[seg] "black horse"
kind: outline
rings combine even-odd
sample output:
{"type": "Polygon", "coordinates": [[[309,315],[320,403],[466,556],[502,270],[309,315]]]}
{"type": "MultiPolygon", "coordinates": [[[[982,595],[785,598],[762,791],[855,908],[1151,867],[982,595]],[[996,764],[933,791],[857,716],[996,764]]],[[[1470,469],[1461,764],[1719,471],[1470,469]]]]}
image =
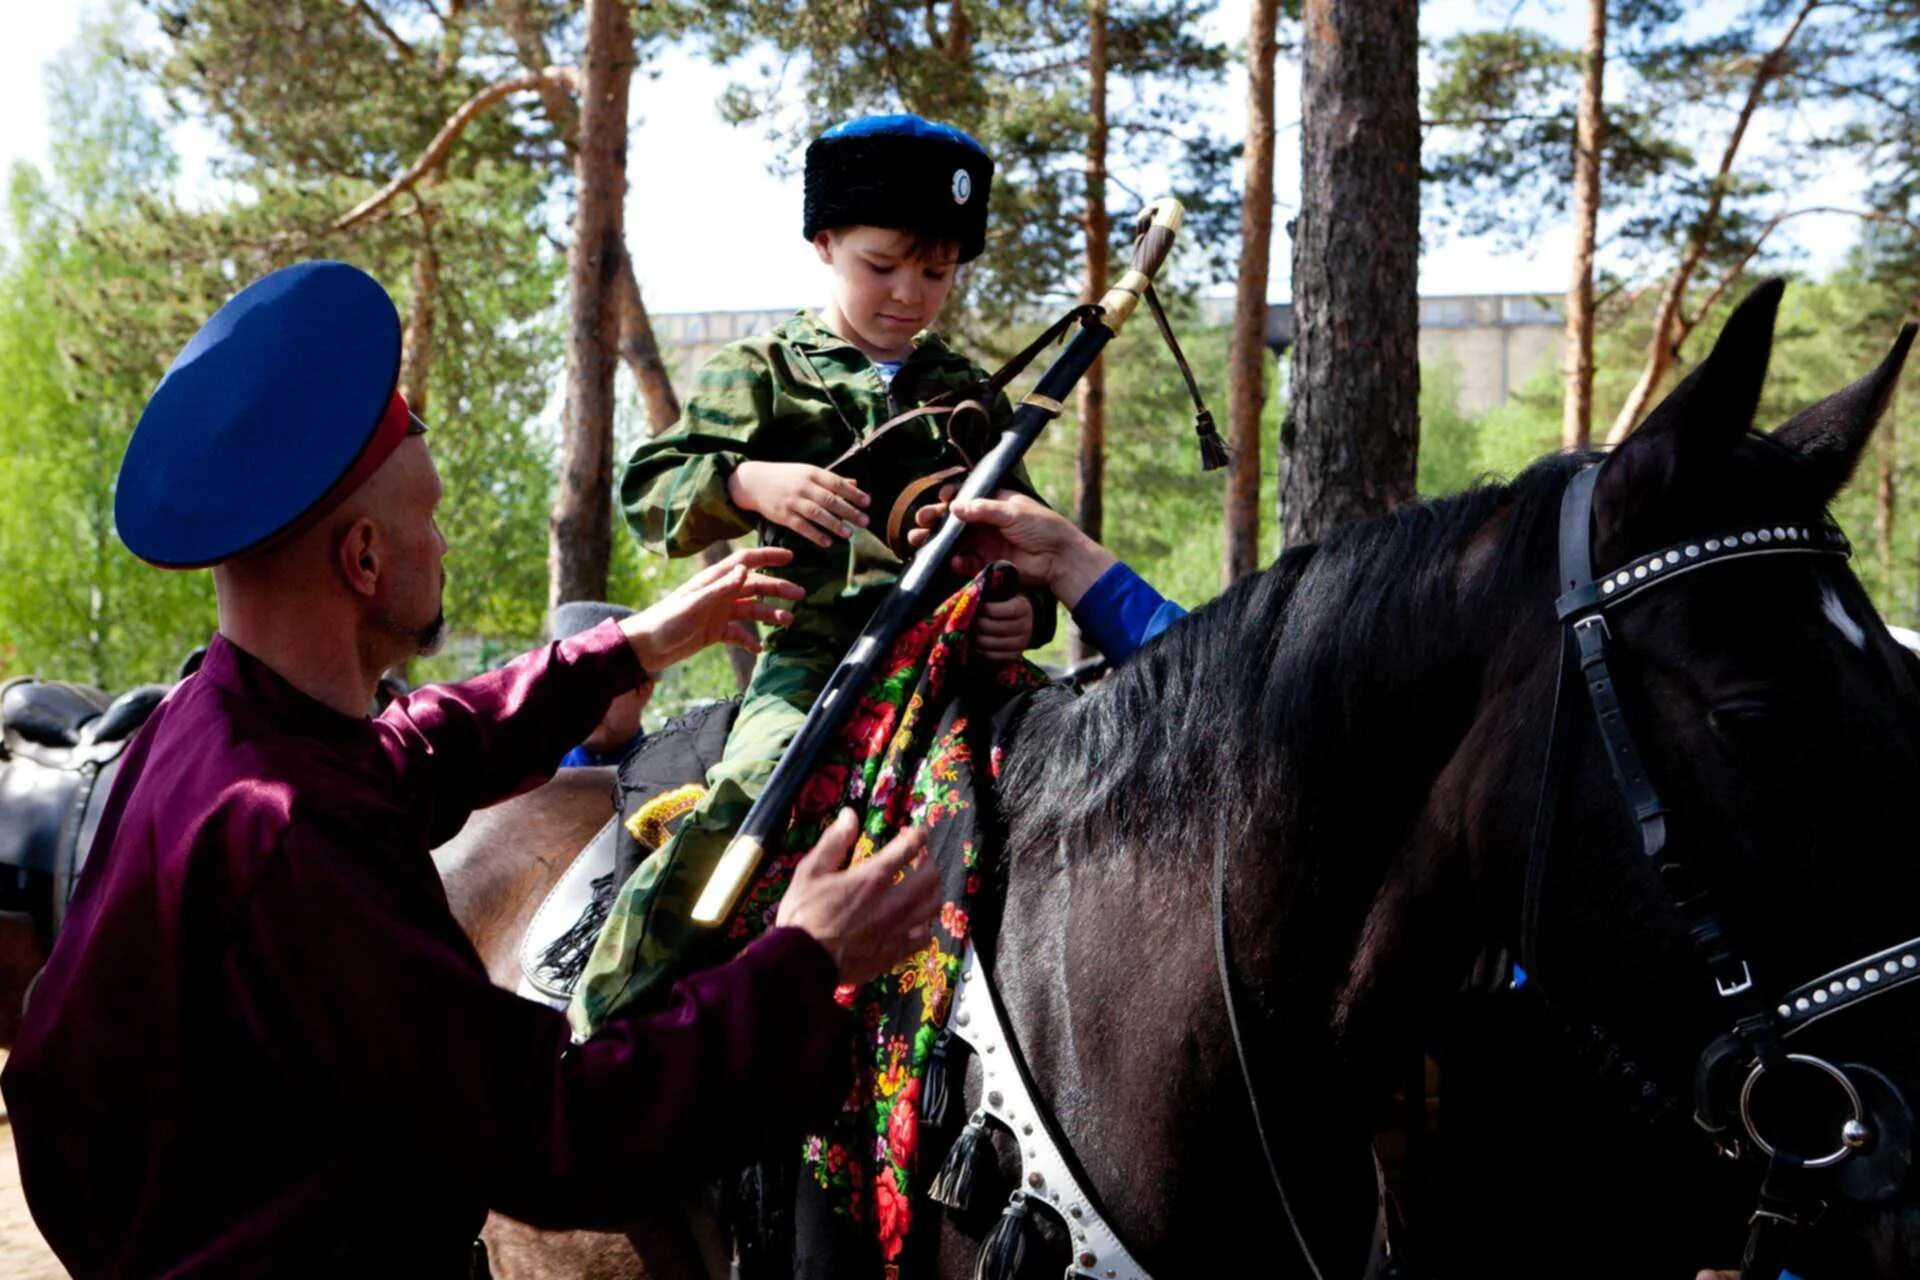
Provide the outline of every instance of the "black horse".
{"type": "MultiPolygon", "coordinates": [[[[1588,458],[1551,457],[1516,478],[1345,529],[1246,580],[1147,647],[1090,695],[1044,691],[1017,724],[1003,781],[1006,899],[992,954],[997,985],[1037,1086],[1109,1216],[1152,1275],[1361,1276],[1374,1238],[1376,1175],[1369,1139],[1407,1059],[1440,1030],[1454,996],[1489,951],[1519,951],[1524,883],[1560,680],[1555,539],[1563,490],[1588,458]],[[1229,1028],[1214,946],[1213,864],[1226,850],[1227,966],[1235,976],[1247,1053],[1287,1203],[1271,1178],[1229,1028]]],[[[1619,698],[1669,807],[1670,840],[1703,879],[1765,998],[1920,931],[1920,872],[1906,806],[1920,772],[1920,665],[1891,639],[1840,558],[1780,556],[1720,565],[1633,600],[1612,620],[1619,698]]],[[[1688,1121],[1696,1060],[1728,1020],[1679,914],[1647,865],[1586,707],[1572,704],[1539,916],[1536,988],[1560,1018],[1604,1039],[1606,1066],[1634,1095],[1619,1111],[1584,1079],[1477,1140],[1507,1172],[1474,1226],[1426,1224],[1437,1275],[1680,1276],[1738,1259],[1758,1174],[1720,1159],[1688,1121]],[[1551,1231],[1509,1215],[1547,1214],[1551,1231]]],[[[1884,409],[1905,345],[1874,374],[1765,437],[1752,432],[1780,289],[1771,285],[1741,305],[1710,355],[1600,469],[1591,518],[1594,568],[1605,573],[1671,544],[1784,522],[1818,527],[1884,409]]],[[[1831,1204],[1795,1259],[1811,1277],[1912,1276],[1920,1269],[1920,1214],[1911,1188],[1884,1205],[1831,1204]]],[[[1870,1060],[1914,1097],[1920,1062],[1910,995],[1899,991],[1832,1027],[1834,1060],[1870,1060]]],[[[967,1275],[985,1220],[949,1219],[939,1244],[942,1275],[967,1275]]],[[[1066,1242],[1050,1231],[1034,1274],[1060,1275],[1066,1242]]]]}

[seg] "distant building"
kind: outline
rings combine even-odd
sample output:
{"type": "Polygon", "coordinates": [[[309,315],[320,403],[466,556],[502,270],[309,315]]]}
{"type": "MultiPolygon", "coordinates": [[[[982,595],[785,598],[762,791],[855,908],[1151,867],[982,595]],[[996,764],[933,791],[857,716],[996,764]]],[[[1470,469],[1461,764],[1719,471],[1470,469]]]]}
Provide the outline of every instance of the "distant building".
{"type": "MultiPolygon", "coordinates": [[[[1468,414],[1480,413],[1507,402],[1512,393],[1558,356],[1561,339],[1561,320],[1557,300],[1531,294],[1435,295],[1420,299],[1419,355],[1429,365],[1450,357],[1460,368],[1459,408],[1468,414]]],[[[762,310],[667,313],[652,315],[656,337],[677,386],[686,387],[699,365],[727,342],[772,328],[793,312],[791,307],[762,310]]],[[[1272,303],[1267,310],[1266,343],[1278,355],[1289,349],[1294,333],[1291,303],[1272,303]]],[[[1200,322],[1207,327],[1225,327],[1231,320],[1233,299],[1208,297],[1199,300],[1200,322]]]]}

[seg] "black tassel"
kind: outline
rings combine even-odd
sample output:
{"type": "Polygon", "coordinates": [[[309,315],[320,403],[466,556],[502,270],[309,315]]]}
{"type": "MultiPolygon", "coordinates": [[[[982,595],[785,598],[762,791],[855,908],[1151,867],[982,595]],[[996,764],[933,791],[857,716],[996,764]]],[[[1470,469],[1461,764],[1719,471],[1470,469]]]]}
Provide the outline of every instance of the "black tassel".
{"type": "Polygon", "coordinates": [[[994,1160],[991,1143],[984,1143],[986,1118],[984,1112],[975,1112],[957,1137],[928,1189],[929,1198],[949,1209],[963,1212],[971,1208],[976,1185],[981,1175],[980,1162],[994,1160]]]}
{"type": "Polygon", "coordinates": [[[541,977],[553,984],[570,991],[577,982],[609,916],[618,885],[615,873],[611,871],[591,881],[591,896],[578,921],[549,945],[537,962],[541,977]]]}
{"type": "Polygon", "coordinates": [[[1225,443],[1219,434],[1210,410],[1203,408],[1196,413],[1195,427],[1200,449],[1202,471],[1212,471],[1226,467],[1231,459],[1225,443]]]}
{"type": "Polygon", "coordinates": [[[949,1072],[958,1064],[949,1061],[950,1054],[957,1054],[958,1050],[952,1046],[952,1036],[944,1029],[937,1038],[929,1054],[924,1075],[919,1103],[921,1119],[929,1129],[942,1129],[946,1123],[950,1105],[949,1072]]]}
{"type": "Polygon", "coordinates": [[[973,1280],[1016,1280],[1025,1259],[1030,1226],[1025,1194],[1016,1190],[1011,1196],[1008,1206],[983,1244],[977,1257],[973,1280]]]}

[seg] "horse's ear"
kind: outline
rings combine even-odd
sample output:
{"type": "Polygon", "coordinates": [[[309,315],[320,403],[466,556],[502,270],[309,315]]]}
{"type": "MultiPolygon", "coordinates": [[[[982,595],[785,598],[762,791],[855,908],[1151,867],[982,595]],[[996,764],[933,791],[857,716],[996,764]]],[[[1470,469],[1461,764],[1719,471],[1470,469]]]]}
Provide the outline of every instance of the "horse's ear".
{"type": "Polygon", "coordinates": [[[1751,427],[1767,371],[1776,313],[1785,282],[1775,277],[1757,285],[1733,311],[1709,354],[1645,419],[1607,459],[1596,488],[1595,507],[1604,534],[1631,525],[1636,510],[1669,497],[1677,484],[1698,478],[1729,453],[1751,427]]]}
{"type": "Polygon", "coordinates": [[[1773,439],[1795,451],[1804,461],[1823,502],[1831,500],[1848,481],[1873,430],[1888,405],[1919,326],[1911,322],[1903,326],[1889,353],[1872,372],[1840,391],[1802,410],[1773,433],[1773,439]]]}

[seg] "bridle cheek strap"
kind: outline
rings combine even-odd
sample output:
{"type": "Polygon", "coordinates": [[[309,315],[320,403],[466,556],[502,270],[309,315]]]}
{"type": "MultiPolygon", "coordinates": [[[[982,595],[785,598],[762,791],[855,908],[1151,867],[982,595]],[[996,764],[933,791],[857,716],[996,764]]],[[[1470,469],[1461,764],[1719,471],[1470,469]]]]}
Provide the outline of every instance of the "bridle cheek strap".
{"type": "Polygon", "coordinates": [[[1785,554],[1848,556],[1850,549],[1844,534],[1830,524],[1777,524],[1675,544],[1596,577],[1591,552],[1593,498],[1602,465],[1594,462],[1573,475],[1562,495],[1556,615],[1565,629],[1550,734],[1523,890],[1520,944],[1529,974],[1539,974],[1538,937],[1548,859],[1557,821],[1557,797],[1569,768],[1570,750],[1562,729],[1576,679],[1585,689],[1615,782],[1639,833],[1642,851],[1727,1007],[1732,1030],[1701,1055],[1697,1120],[1735,1155],[1741,1142],[1726,1142],[1736,1108],[1722,1105],[1728,1081],[1739,1080],[1738,1118],[1754,1153],[1766,1156],[1767,1170],[1753,1217],[1742,1275],[1748,1280],[1776,1280],[1793,1233],[1820,1203],[1809,1177],[1838,1165],[1873,1141],[1859,1092],[1844,1070],[1812,1055],[1785,1052],[1785,1040],[1814,1021],[1920,977],[1920,937],[1873,954],[1792,991],[1770,1008],[1759,995],[1750,966],[1736,951],[1719,919],[1704,880],[1669,848],[1667,814],[1622,711],[1609,660],[1609,610],[1663,582],[1733,560],[1785,554]],[[1748,1105],[1754,1086],[1765,1073],[1790,1066],[1845,1092],[1851,1113],[1835,1150],[1808,1158],[1789,1153],[1766,1141],[1748,1105]]]}

